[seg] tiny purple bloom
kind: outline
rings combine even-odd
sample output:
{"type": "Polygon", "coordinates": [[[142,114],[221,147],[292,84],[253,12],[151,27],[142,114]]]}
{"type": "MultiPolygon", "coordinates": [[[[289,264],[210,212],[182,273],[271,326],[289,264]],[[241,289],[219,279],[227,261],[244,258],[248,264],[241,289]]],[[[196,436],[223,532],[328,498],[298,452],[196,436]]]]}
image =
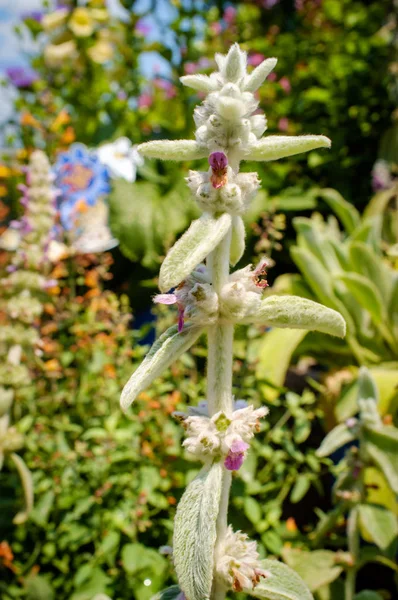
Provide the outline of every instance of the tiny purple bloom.
{"type": "Polygon", "coordinates": [[[158,303],[168,305],[175,304],[177,301],[177,297],[175,294],[169,293],[171,294],[158,294],[154,296],[153,301],[153,302],[157,304],[158,303]]]}
{"type": "Polygon", "coordinates": [[[20,88],[29,88],[38,79],[38,75],[33,71],[24,67],[10,67],[6,69],[6,74],[9,80],[15,87],[20,88]]]}
{"type": "Polygon", "coordinates": [[[14,265],[10,265],[6,267],[6,271],[9,273],[13,273],[13,272],[17,271],[17,267],[14,265]]]}
{"type": "Polygon", "coordinates": [[[178,312],[178,333],[179,333],[183,330],[184,324],[184,307],[180,306],[179,305],[178,312]]]}
{"type": "Polygon", "coordinates": [[[249,444],[248,444],[242,440],[235,440],[232,444],[229,452],[224,462],[225,469],[233,471],[239,470],[243,463],[245,457],[245,453],[249,447],[249,444]]]}
{"type": "Polygon", "coordinates": [[[227,182],[227,170],[228,160],[226,155],[222,152],[213,152],[209,157],[209,163],[212,170],[213,171],[210,180],[214,188],[217,189],[224,186],[227,182]]]}

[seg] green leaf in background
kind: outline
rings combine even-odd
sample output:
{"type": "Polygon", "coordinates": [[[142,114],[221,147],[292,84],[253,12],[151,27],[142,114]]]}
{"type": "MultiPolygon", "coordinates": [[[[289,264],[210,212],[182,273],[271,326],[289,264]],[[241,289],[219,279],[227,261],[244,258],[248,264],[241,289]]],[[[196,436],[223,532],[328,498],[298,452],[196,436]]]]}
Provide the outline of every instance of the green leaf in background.
{"type": "Polygon", "coordinates": [[[232,217],[227,212],[218,217],[213,216],[205,212],[200,218],[192,222],[190,226],[174,245],[168,253],[162,264],[159,275],[159,287],[162,292],[166,292],[171,288],[176,286],[188,276],[198,264],[202,262],[215,248],[228,233],[230,229],[232,221],[232,217]]]}
{"type": "Polygon", "coordinates": [[[24,523],[28,518],[33,508],[34,494],[33,484],[31,471],[29,470],[24,461],[19,455],[13,452],[10,457],[18,472],[23,488],[25,505],[24,510],[17,513],[12,521],[17,525],[24,523]]]}
{"type": "Polygon", "coordinates": [[[270,573],[269,577],[261,578],[260,583],[256,586],[254,590],[245,590],[246,593],[256,598],[267,600],[313,600],[313,596],[307,586],[295,571],[279,561],[267,559],[261,562],[261,568],[270,573]]]}
{"type": "Polygon", "coordinates": [[[131,261],[140,261],[143,266],[153,269],[157,267],[161,257],[173,243],[179,233],[185,229],[193,217],[199,213],[182,179],[168,192],[162,195],[160,187],[152,183],[146,182],[130,183],[120,179],[115,179],[109,199],[110,207],[110,226],[115,237],[119,240],[121,250],[131,261]]]}
{"type": "Polygon", "coordinates": [[[28,577],[25,581],[26,596],[26,600],[55,600],[55,594],[53,589],[46,579],[42,576],[38,575],[34,575],[28,577]]]}
{"type": "Polygon", "coordinates": [[[370,539],[382,550],[386,550],[398,535],[398,524],[396,515],[387,509],[381,506],[369,504],[361,504],[359,507],[359,520],[361,528],[365,531],[370,539]]]}
{"type": "Polygon", "coordinates": [[[383,600],[382,596],[376,592],[369,590],[364,590],[354,596],[354,600],[383,600]]]}
{"type": "Polygon", "coordinates": [[[352,432],[345,423],[339,424],[327,434],[316,453],[320,457],[324,457],[328,456],[344,445],[354,441],[355,437],[352,432]]]}
{"type": "Polygon", "coordinates": [[[288,565],[298,573],[308,586],[312,592],[325,585],[329,584],[338,578],[344,568],[336,563],[336,554],[329,550],[316,550],[311,552],[294,548],[284,548],[283,553],[283,558],[288,565]]]}
{"type": "Polygon", "coordinates": [[[386,319],[387,311],[386,307],[380,293],[374,284],[366,278],[356,273],[339,274],[338,280],[342,281],[361,307],[369,312],[375,324],[378,325],[382,323],[386,319]]]}
{"type": "Polygon", "coordinates": [[[173,559],[179,582],[187,597],[191,600],[205,600],[210,597],[213,579],[214,559],[214,550],[216,538],[216,523],[218,515],[223,473],[222,463],[218,462],[210,466],[203,467],[199,474],[187,487],[179,503],[175,519],[173,542],[173,559]]]}
{"type": "MultiPolygon", "coordinates": [[[[282,387],[285,380],[287,371],[290,364],[292,355],[300,343],[308,332],[303,330],[283,329],[273,329],[264,335],[260,343],[258,355],[259,357],[256,369],[256,379],[268,381],[275,387],[282,387]]],[[[262,387],[265,398],[269,400],[275,399],[279,394],[279,390],[266,385],[262,387]]]]}
{"type": "Polygon", "coordinates": [[[366,368],[362,367],[359,372],[358,383],[358,395],[359,399],[373,399],[377,405],[378,399],[378,391],[373,377],[372,376],[370,371],[366,368]]]}
{"type": "Polygon", "coordinates": [[[351,203],[346,201],[337,190],[330,188],[326,188],[319,190],[318,194],[330,207],[340,220],[346,231],[349,234],[360,224],[360,215],[356,208],[351,203]]]}
{"type": "Polygon", "coordinates": [[[368,455],[374,463],[382,471],[393,491],[398,495],[398,430],[394,427],[384,426],[377,429],[368,427],[364,428],[363,435],[366,451],[368,455]]]}
{"type": "Polygon", "coordinates": [[[297,477],[290,495],[290,500],[293,504],[301,501],[304,497],[308,491],[311,485],[311,476],[308,472],[307,474],[299,474],[297,477]]]}

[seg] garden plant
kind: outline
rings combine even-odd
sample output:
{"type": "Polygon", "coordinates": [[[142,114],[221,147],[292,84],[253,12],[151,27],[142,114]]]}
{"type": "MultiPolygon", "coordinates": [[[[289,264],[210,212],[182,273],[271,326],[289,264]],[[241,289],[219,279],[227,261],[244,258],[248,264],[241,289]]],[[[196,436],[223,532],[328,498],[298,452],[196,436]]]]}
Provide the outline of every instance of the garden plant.
{"type": "Polygon", "coordinates": [[[257,173],[239,173],[241,160],[274,160],[320,147],[330,147],[330,140],[322,136],[263,136],[266,129],[266,117],[255,113],[258,107],[254,94],[275,66],[276,59],[266,59],[248,75],[246,54],[235,43],[226,55],[216,55],[218,71],[209,76],[191,75],[182,77],[182,84],[208,94],[202,105],[195,110],[196,140],[154,141],[143,144],[138,148],[144,156],[163,159],[188,160],[208,157],[209,167],[207,172],[190,171],[187,182],[203,213],[180,238],[167,255],[160,270],[159,286],[162,293],[155,296],[155,303],[177,304],[179,324],[167,330],[153,346],[143,362],[128,381],[122,393],[121,406],[125,411],[142,391],[206,331],[208,341],[207,400],[187,414],[176,413],[187,435],[183,446],[204,464],[202,470],[188,486],[180,501],[175,518],[173,542],[173,560],[179,585],[162,593],[162,597],[176,597],[181,594],[189,600],[224,599],[228,590],[244,591],[260,598],[311,598],[311,594],[294,573],[281,563],[268,560],[260,561],[255,542],[249,541],[246,535],[229,527],[227,517],[232,474],[242,466],[251,440],[268,411],[265,407],[257,408],[234,398],[232,384],[232,361],[234,325],[254,322],[273,326],[314,330],[342,337],[345,333],[345,322],[339,313],[312,301],[295,296],[272,296],[262,299],[263,290],[267,287],[267,261],[263,260],[255,267],[249,266],[230,273],[230,264],[235,265],[244,253],[245,233],[241,216],[259,187],[257,173]]]}

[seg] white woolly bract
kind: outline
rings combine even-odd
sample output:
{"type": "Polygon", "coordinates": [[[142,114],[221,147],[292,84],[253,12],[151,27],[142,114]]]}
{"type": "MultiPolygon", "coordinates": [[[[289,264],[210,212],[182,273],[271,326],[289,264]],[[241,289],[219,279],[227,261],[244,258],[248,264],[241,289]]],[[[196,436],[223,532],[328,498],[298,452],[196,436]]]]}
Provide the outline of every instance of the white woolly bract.
{"type": "Polygon", "coordinates": [[[122,410],[126,411],[139,394],[147,387],[167,368],[182,354],[191,347],[202,332],[202,327],[188,327],[178,334],[176,325],[166,331],[153,345],[144,360],[133,374],[123,389],[120,401],[122,410]]]}
{"type": "Polygon", "coordinates": [[[203,261],[225,236],[229,231],[231,224],[231,216],[225,213],[217,218],[205,213],[201,218],[192,222],[189,228],[175,244],[168,253],[164,261],[160,270],[159,281],[159,287],[162,292],[168,291],[169,289],[178,285],[186,278],[197,265],[203,261]]]}
{"type": "Polygon", "coordinates": [[[256,542],[249,540],[247,535],[239,531],[235,532],[229,526],[227,532],[217,549],[216,564],[216,576],[229,588],[233,589],[234,591],[251,590],[255,589],[262,577],[266,577],[268,574],[261,566],[256,542]]]}
{"type": "Polygon", "coordinates": [[[277,58],[268,58],[261,63],[253,70],[251,74],[246,77],[243,87],[245,91],[254,92],[261,86],[267,77],[275,67],[277,63],[277,58]]]}
{"type": "Polygon", "coordinates": [[[213,578],[214,560],[214,550],[216,538],[216,523],[218,515],[221,491],[223,466],[219,463],[215,463],[210,466],[204,467],[197,477],[190,483],[183,495],[178,506],[174,526],[173,549],[173,558],[179,584],[188,600],[207,600],[210,596],[213,578]]]}
{"type": "Polygon", "coordinates": [[[233,216],[232,225],[231,243],[230,250],[230,263],[233,267],[237,264],[242,257],[245,249],[245,228],[243,220],[240,216],[233,216]]]}
{"type": "Polygon", "coordinates": [[[346,324],[341,314],[334,310],[311,300],[295,296],[283,296],[276,295],[263,299],[257,309],[246,316],[242,321],[246,323],[256,323],[281,328],[304,329],[312,331],[317,331],[339,337],[344,337],[346,329],[346,324]]]}
{"type": "Polygon", "coordinates": [[[305,135],[301,136],[268,136],[257,141],[249,148],[245,156],[245,160],[264,161],[269,161],[291,156],[312,150],[318,148],[330,148],[331,144],[330,139],[325,136],[319,135],[305,135]]]}

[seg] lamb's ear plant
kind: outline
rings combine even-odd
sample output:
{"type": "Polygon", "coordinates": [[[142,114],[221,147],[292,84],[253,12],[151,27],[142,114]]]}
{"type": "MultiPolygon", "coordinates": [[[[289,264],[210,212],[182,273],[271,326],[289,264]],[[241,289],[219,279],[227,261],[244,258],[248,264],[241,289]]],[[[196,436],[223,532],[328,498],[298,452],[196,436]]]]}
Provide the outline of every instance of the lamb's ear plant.
{"type": "Polygon", "coordinates": [[[183,84],[207,95],[202,105],[195,109],[196,140],[149,141],[138,148],[145,157],[186,161],[208,157],[209,171],[190,171],[187,183],[203,213],[180,238],[165,258],[160,271],[159,286],[162,293],[154,297],[154,302],[178,305],[178,325],[167,330],[153,346],[146,358],[130,379],[122,392],[121,405],[125,411],[142,391],[205,332],[208,338],[207,402],[187,414],[178,415],[186,432],[185,448],[203,463],[203,468],[184,493],[176,513],[173,546],[173,559],[179,585],[164,592],[162,598],[184,597],[188,600],[223,600],[228,590],[239,591],[269,600],[306,600],[312,597],[306,585],[284,564],[271,560],[260,561],[255,543],[242,532],[234,532],[228,524],[227,517],[232,472],[240,468],[248,451],[250,440],[259,429],[259,422],[268,412],[264,406],[256,409],[241,400],[234,401],[232,386],[233,338],[235,324],[255,323],[271,326],[314,330],[342,337],[345,332],[345,322],[338,312],[309,300],[293,296],[261,297],[266,285],[267,260],[262,260],[254,269],[251,265],[230,274],[230,264],[235,265],[242,256],[245,246],[245,235],[242,216],[260,186],[257,173],[239,173],[241,160],[268,161],[331,145],[325,136],[262,136],[266,128],[266,116],[257,113],[258,103],[254,94],[277,63],[275,58],[266,59],[248,75],[246,68],[246,54],[235,43],[226,56],[216,55],[218,71],[209,76],[191,75],[180,78],[183,84]]]}

